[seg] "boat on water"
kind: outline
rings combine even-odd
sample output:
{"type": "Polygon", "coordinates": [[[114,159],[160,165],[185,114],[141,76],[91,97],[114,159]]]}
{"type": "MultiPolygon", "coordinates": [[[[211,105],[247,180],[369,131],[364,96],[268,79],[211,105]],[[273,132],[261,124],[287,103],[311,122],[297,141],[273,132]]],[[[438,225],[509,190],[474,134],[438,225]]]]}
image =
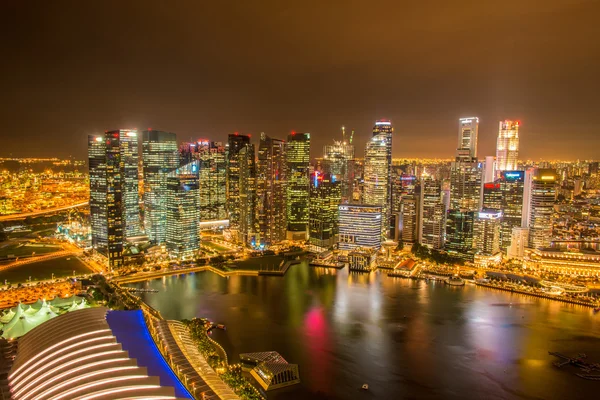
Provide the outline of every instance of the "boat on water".
{"type": "Polygon", "coordinates": [[[364,390],[368,390],[369,388],[368,383],[367,385],[366,383],[362,385],[362,389],[364,390]]]}
{"type": "Polygon", "coordinates": [[[455,286],[464,286],[465,284],[465,280],[460,277],[459,275],[455,274],[447,279],[445,282],[450,285],[455,286]]]}
{"type": "Polygon", "coordinates": [[[593,309],[594,313],[596,313],[600,312],[600,307],[597,307],[593,309]]]}

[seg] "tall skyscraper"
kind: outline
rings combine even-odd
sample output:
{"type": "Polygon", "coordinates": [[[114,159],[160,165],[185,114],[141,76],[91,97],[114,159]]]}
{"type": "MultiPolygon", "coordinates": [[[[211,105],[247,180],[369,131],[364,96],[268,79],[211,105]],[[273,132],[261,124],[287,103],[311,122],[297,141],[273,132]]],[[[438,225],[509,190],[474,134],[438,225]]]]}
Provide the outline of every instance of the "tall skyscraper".
{"type": "Polygon", "coordinates": [[[529,247],[534,249],[539,248],[548,247],[551,241],[553,232],[553,223],[554,205],[557,192],[558,176],[555,170],[549,169],[536,169],[532,171],[528,194],[526,194],[529,198],[528,229],[529,227],[529,247]]]}
{"type": "Polygon", "coordinates": [[[138,139],[136,130],[114,130],[98,136],[91,135],[88,139],[88,144],[90,175],[90,206],[92,225],[92,243],[99,252],[107,256],[109,267],[117,268],[123,265],[123,256],[124,242],[129,238],[142,234],[140,218],[138,183],[139,166],[138,161],[138,139]]]}
{"type": "Polygon", "coordinates": [[[308,235],[309,205],[309,193],[310,189],[309,176],[310,154],[310,134],[292,132],[288,137],[286,152],[287,176],[287,215],[288,231],[287,235],[289,240],[306,240],[308,235]]]}
{"type": "Polygon", "coordinates": [[[499,122],[499,134],[497,139],[496,156],[496,171],[517,170],[518,166],[519,133],[519,121],[504,120],[499,122]]]}
{"type": "Polygon", "coordinates": [[[359,249],[380,249],[382,241],[381,228],[382,208],[378,206],[351,204],[343,204],[339,206],[339,249],[347,251],[359,249]]]}
{"type": "Polygon", "coordinates": [[[177,142],[176,135],[172,133],[154,130],[142,131],[142,152],[144,187],[143,195],[144,205],[144,225],[145,231],[152,243],[157,244],[163,244],[166,240],[166,226],[167,176],[169,172],[177,168],[179,164],[179,159],[177,151],[177,142]]]}
{"type": "Polygon", "coordinates": [[[456,209],[452,209],[447,211],[446,220],[446,230],[445,249],[451,256],[465,260],[473,260],[474,253],[473,246],[473,229],[476,212],[456,209]]]}
{"type": "Polygon", "coordinates": [[[476,117],[459,118],[458,145],[456,152],[456,161],[470,161],[477,158],[478,127],[479,123],[479,119],[476,117]]]}
{"type": "Polygon", "coordinates": [[[433,249],[442,249],[444,242],[445,208],[442,199],[441,185],[439,181],[429,178],[424,178],[421,183],[420,215],[422,219],[420,224],[419,243],[433,249]]]}
{"type": "Polygon", "coordinates": [[[494,181],[496,176],[495,169],[495,160],[494,156],[486,156],[485,159],[483,171],[483,183],[489,183],[494,181]]]}
{"type": "Polygon", "coordinates": [[[200,161],[196,160],[192,162],[184,165],[169,173],[167,177],[167,205],[166,246],[170,255],[179,259],[192,259],[196,254],[199,248],[200,239],[199,226],[199,177],[198,173],[200,161]]]}
{"type": "Polygon", "coordinates": [[[524,202],[524,187],[525,175],[524,171],[502,171],[498,180],[496,181],[499,186],[502,201],[501,205],[498,209],[502,210],[500,237],[500,249],[505,253],[511,244],[513,228],[522,226],[522,222],[524,202]]]}
{"type": "Polygon", "coordinates": [[[475,221],[474,230],[473,242],[475,250],[475,263],[480,267],[487,267],[501,262],[500,241],[500,227],[502,215],[502,211],[491,209],[485,209],[478,213],[475,221]]]}
{"type": "Polygon", "coordinates": [[[287,181],[285,149],[285,141],[269,137],[265,133],[261,133],[260,142],[258,150],[257,177],[257,197],[256,214],[260,244],[265,245],[273,244],[286,239],[287,221],[287,211],[286,207],[287,199],[287,181]]]}
{"type": "Polygon", "coordinates": [[[382,232],[384,236],[388,235],[390,225],[391,197],[391,175],[392,153],[392,140],[393,128],[390,121],[378,120],[373,129],[373,135],[367,144],[365,152],[364,171],[364,187],[363,204],[376,205],[382,207],[382,232]]]}
{"type": "Polygon", "coordinates": [[[339,213],[338,208],[341,202],[341,182],[335,180],[332,175],[319,173],[319,171],[315,171],[311,178],[310,204],[309,223],[309,236],[310,244],[324,250],[334,246],[337,242],[339,213]]]}
{"type": "Polygon", "coordinates": [[[419,238],[421,217],[420,214],[420,198],[419,194],[411,194],[402,196],[400,203],[401,227],[401,240],[406,244],[413,244],[417,242],[419,238]]]}
{"type": "Polygon", "coordinates": [[[199,191],[200,222],[219,221],[225,221],[227,218],[226,203],[227,183],[227,164],[226,160],[225,147],[222,142],[216,142],[205,140],[200,140],[194,143],[186,143],[180,148],[181,165],[188,164],[198,159],[199,191]]]}
{"type": "Polygon", "coordinates": [[[325,145],[323,149],[322,173],[331,175],[336,181],[340,182],[342,197],[342,202],[348,202],[352,200],[353,195],[355,147],[352,143],[346,141],[344,130],[342,141],[334,141],[334,145],[325,145]]]}
{"type": "Polygon", "coordinates": [[[255,181],[256,177],[255,154],[254,145],[250,143],[250,136],[235,133],[228,136],[227,155],[227,210],[231,229],[237,232],[237,238],[247,245],[249,239],[248,234],[254,231],[254,211],[256,190],[255,181]]]}

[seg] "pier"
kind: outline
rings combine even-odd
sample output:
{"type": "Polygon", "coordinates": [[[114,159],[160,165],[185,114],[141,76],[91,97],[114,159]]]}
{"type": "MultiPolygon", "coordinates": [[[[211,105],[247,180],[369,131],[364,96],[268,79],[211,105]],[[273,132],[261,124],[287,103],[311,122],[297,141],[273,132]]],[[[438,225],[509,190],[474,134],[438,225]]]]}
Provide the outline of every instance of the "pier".
{"type": "Polygon", "coordinates": [[[583,373],[576,373],[575,375],[581,378],[591,380],[600,380],[600,374],[593,374],[590,372],[600,372],[600,363],[591,363],[584,361],[587,357],[585,354],[579,354],[575,357],[570,357],[563,354],[557,352],[553,352],[549,351],[549,354],[556,357],[560,359],[552,364],[558,368],[561,368],[567,365],[572,365],[579,368],[583,373]]]}

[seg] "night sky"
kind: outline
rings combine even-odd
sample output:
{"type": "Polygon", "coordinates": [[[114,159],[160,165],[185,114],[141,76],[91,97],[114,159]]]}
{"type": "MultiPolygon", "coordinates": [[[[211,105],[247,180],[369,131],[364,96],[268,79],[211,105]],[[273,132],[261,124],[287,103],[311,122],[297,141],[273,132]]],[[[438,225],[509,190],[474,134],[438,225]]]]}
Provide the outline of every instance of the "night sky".
{"type": "Polygon", "coordinates": [[[0,6],[0,156],[63,156],[86,157],[86,134],[119,128],[160,129],[176,132],[180,141],[203,137],[221,141],[234,131],[284,138],[291,130],[312,132],[313,156],[320,156],[322,146],[338,136],[340,125],[357,130],[357,155],[361,155],[375,119],[390,118],[395,126],[394,157],[453,157],[459,117],[477,115],[480,119],[479,156],[493,155],[499,119],[521,120],[521,158],[600,158],[600,0],[459,0],[367,1],[363,0],[275,1],[266,0],[214,1],[3,1],[0,6]]]}

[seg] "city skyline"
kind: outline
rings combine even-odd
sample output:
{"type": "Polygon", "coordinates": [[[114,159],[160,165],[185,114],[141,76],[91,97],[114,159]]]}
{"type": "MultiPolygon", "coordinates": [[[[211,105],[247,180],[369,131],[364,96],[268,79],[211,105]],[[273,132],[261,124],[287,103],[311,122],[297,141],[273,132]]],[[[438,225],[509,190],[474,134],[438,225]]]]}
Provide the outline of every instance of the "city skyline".
{"type": "Polygon", "coordinates": [[[599,128],[595,117],[600,83],[594,76],[598,68],[598,43],[592,38],[600,36],[593,18],[598,2],[557,0],[525,4],[509,1],[490,9],[490,5],[474,7],[468,2],[455,2],[452,7],[388,2],[375,6],[349,2],[345,8],[329,4],[304,5],[266,4],[261,7],[198,4],[165,12],[156,4],[129,2],[115,7],[78,4],[61,11],[51,5],[4,5],[7,22],[2,28],[2,56],[12,62],[3,64],[3,75],[7,77],[1,99],[0,116],[3,121],[3,156],[85,156],[85,137],[108,129],[151,128],[176,132],[180,141],[204,136],[223,143],[230,132],[252,133],[256,141],[261,131],[283,140],[291,130],[311,133],[314,148],[321,148],[343,125],[356,131],[356,148],[363,148],[370,135],[371,122],[382,118],[391,119],[405,140],[395,141],[393,157],[451,157],[458,117],[479,116],[479,157],[495,154],[498,121],[506,119],[522,121],[520,158],[594,159],[593,143],[599,128]],[[162,30],[145,30],[147,20],[161,20],[162,30]],[[125,30],[107,30],[101,22],[111,20],[125,30]],[[28,137],[33,145],[25,147],[12,138],[28,137]],[[362,29],[375,20],[380,21],[374,29],[362,29]],[[385,62],[372,62],[385,54],[385,62]],[[385,25],[395,26],[394,30],[382,30],[385,25]]]}

